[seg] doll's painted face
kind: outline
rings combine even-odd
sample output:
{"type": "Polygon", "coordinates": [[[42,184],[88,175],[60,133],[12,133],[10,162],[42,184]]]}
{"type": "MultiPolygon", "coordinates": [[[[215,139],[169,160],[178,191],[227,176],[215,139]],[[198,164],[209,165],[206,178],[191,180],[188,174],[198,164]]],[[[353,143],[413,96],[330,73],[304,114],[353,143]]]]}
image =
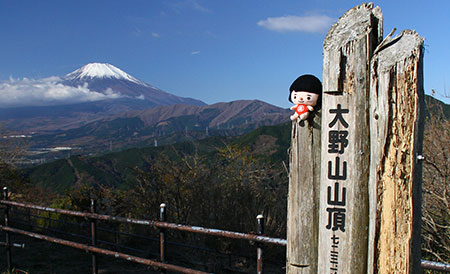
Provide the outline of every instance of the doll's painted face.
{"type": "Polygon", "coordinates": [[[292,91],[291,94],[291,99],[294,104],[302,104],[311,106],[315,106],[317,103],[317,99],[318,101],[319,94],[317,94],[305,91],[292,91]]]}

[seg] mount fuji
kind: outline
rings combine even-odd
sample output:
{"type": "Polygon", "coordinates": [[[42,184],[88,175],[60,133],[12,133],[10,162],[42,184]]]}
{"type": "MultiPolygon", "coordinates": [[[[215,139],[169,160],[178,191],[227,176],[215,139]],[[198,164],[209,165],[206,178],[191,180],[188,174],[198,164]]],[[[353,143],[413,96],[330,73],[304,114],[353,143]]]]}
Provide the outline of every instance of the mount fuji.
{"type": "Polygon", "coordinates": [[[120,98],[144,100],[148,106],[157,106],[164,105],[183,104],[201,106],[206,104],[202,101],[190,98],[179,97],[161,90],[137,79],[118,68],[110,64],[104,63],[90,63],[64,76],[62,84],[74,87],[81,87],[86,86],[90,90],[102,93],[106,95],[117,94],[120,98]]]}
{"type": "Polygon", "coordinates": [[[0,84],[0,123],[12,130],[20,130],[27,129],[31,131],[44,132],[77,127],[96,120],[128,111],[136,111],[158,106],[168,106],[178,104],[197,106],[205,106],[204,102],[195,99],[180,97],[166,92],[137,79],[111,64],[101,63],[91,63],[61,77],[53,77],[35,80],[25,80],[0,84]],[[4,106],[8,100],[12,100],[9,105],[4,106]]]}

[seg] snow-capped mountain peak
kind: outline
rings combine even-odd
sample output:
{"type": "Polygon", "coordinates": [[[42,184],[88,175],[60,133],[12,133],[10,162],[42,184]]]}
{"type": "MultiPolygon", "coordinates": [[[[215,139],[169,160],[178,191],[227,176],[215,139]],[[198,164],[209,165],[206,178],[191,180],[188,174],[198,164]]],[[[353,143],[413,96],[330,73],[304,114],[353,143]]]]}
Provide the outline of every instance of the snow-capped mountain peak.
{"type": "Polygon", "coordinates": [[[142,85],[148,86],[149,85],[137,79],[118,68],[110,64],[106,63],[90,63],[66,75],[65,78],[67,80],[82,80],[88,78],[114,78],[119,79],[126,80],[142,85]]]}
{"type": "Polygon", "coordinates": [[[136,109],[151,106],[181,104],[196,105],[205,105],[205,103],[199,100],[181,97],[168,93],[139,80],[116,67],[110,64],[104,63],[90,63],[62,77],[59,83],[65,86],[74,87],[78,89],[87,89],[92,92],[101,93],[110,97],[115,94],[122,100],[128,100],[136,109]]]}

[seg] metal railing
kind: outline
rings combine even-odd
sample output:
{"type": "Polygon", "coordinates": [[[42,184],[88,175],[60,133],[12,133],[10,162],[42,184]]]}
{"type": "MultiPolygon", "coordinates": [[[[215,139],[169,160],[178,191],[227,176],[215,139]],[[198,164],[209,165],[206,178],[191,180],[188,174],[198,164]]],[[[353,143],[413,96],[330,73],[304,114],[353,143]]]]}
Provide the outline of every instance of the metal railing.
{"type": "MultiPolygon", "coordinates": [[[[160,210],[160,220],[156,221],[97,214],[95,200],[91,200],[90,212],[83,212],[39,206],[32,204],[21,203],[8,200],[8,191],[4,187],[4,200],[0,200],[0,204],[4,206],[4,225],[0,225],[0,230],[5,231],[5,242],[0,242],[0,245],[5,245],[7,266],[8,271],[12,272],[12,254],[11,250],[13,247],[24,248],[24,245],[11,242],[10,232],[34,238],[87,251],[92,254],[92,274],[98,274],[98,266],[96,254],[111,256],[133,262],[157,268],[163,273],[170,271],[192,274],[203,274],[208,273],[200,271],[170,264],[168,264],[166,259],[167,247],[167,229],[227,238],[244,240],[256,243],[257,247],[256,255],[257,269],[258,274],[263,274],[263,244],[269,244],[283,246],[287,246],[287,241],[283,239],[264,236],[264,218],[261,214],[257,216],[257,234],[250,234],[193,226],[184,225],[166,222],[166,205],[161,203],[160,210]],[[159,261],[152,260],[98,247],[97,244],[97,231],[96,220],[143,225],[159,229],[159,261]],[[10,207],[31,209],[41,211],[89,219],[91,236],[90,237],[91,244],[84,244],[19,229],[10,226],[10,207]]],[[[430,261],[422,260],[421,265],[423,269],[433,270],[450,273],[450,264],[430,261]]]]}
{"type": "Polygon", "coordinates": [[[238,239],[256,243],[257,247],[256,257],[257,265],[257,273],[263,273],[263,243],[282,246],[286,246],[287,243],[285,239],[273,238],[264,236],[264,219],[262,215],[257,215],[257,225],[258,229],[256,234],[249,234],[237,232],[171,223],[165,221],[165,204],[161,204],[159,221],[120,217],[107,215],[97,214],[96,209],[95,201],[91,200],[90,212],[83,212],[61,209],[40,206],[32,204],[22,203],[8,200],[8,191],[4,187],[4,199],[0,200],[0,204],[4,206],[4,225],[0,225],[0,230],[5,231],[5,243],[3,243],[6,249],[7,270],[12,272],[12,261],[11,248],[20,246],[11,242],[10,234],[13,233],[27,236],[33,238],[71,247],[87,251],[91,253],[92,259],[92,274],[98,274],[98,266],[96,254],[100,254],[114,257],[160,269],[162,274],[168,271],[183,273],[197,274],[206,273],[201,271],[178,266],[167,263],[166,259],[167,247],[167,230],[174,230],[207,235],[232,239],[238,239]],[[97,230],[96,221],[100,220],[148,226],[159,229],[160,253],[160,260],[157,261],[98,247],[97,244],[97,230]],[[84,244],[49,236],[21,229],[10,227],[10,207],[29,209],[83,218],[90,220],[91,244],[84,244]]]}

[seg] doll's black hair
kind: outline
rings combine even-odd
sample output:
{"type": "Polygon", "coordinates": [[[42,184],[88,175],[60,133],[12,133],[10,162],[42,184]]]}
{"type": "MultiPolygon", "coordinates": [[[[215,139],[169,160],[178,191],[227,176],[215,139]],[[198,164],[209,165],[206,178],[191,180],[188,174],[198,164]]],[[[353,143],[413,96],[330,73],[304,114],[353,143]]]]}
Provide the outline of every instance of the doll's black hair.
{"type": "Polygon", "coordinates": [[[321,106],[321,102],[322,86],[321,81],[316,77],[313,75],[306,74],[299,77],[291,84],[290,89],[290,93],[288,99],[291,103],[292,102],[291,97],[292,91],[305,91],[310,92],[315,94],[319,94],[317,105],[321,106]]]}

